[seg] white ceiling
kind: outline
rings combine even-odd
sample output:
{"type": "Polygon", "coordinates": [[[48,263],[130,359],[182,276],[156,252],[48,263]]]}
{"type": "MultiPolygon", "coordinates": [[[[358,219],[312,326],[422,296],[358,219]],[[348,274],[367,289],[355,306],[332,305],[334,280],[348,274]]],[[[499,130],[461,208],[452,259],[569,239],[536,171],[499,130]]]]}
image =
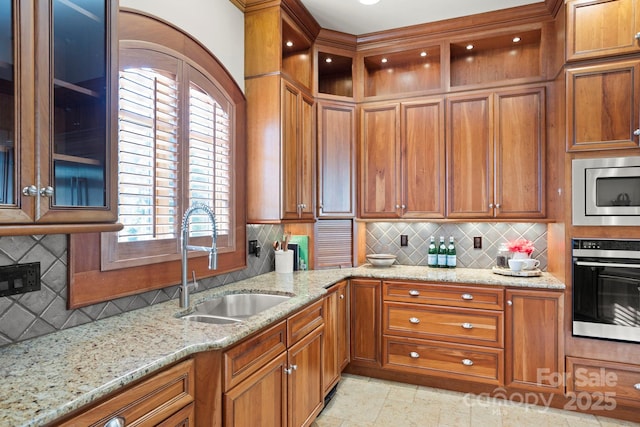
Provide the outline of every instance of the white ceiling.
{"type": "Polygon", "coordinates": [[[377,4],[369,6],[363,5],[357,0],[300,0],[323,28],[355,35],[359,35],[391,29],[491,11],[542,2],[537,0],[380,0],[377,4]]]}

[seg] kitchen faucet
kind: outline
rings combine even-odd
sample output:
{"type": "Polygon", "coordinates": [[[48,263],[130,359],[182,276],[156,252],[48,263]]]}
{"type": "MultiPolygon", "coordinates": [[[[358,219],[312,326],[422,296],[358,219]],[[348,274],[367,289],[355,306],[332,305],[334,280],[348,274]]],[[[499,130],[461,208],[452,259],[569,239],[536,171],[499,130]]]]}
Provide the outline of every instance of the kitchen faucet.
{"type": "Polygon", "coordinates": [[[182,235],[181,243],[182,249],[182,260],[181,264],[182,282],[180,292],[180,307],[185,308],[189,307],[189,288],[197,289],[197,284],[194,271],[194,279],[192,284],[188,284],[187,273],[187,257],[188,251],[200,251],[209,252],[209,269],[213,270],[217,269],[217,232],[215,215],[209,206],[197,202],[185,211],[182,221],[181,229],[182,235]],[[212,247],[196,246],[189,245],[189,220],[191,215],[198,210],[204,211],[208,216],[213,227],[212,236],[212,247]]]}

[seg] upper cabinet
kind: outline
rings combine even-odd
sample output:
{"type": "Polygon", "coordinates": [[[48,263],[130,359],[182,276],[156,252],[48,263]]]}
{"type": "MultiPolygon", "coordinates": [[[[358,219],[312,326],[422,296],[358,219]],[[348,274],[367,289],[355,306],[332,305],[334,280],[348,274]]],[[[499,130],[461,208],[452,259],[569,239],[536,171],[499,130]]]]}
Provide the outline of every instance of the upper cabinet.
{"type": "Polygon", "coordinates": [[[15,1],[0,12],[3,23],[0,35],[0,76],[0,101],[5,108],[0,109],[0,222],[6,224],[15,223],[62,224],[112,222],[117,220],[114,169],[116,148],[117,40],[113,32],[118,1],[103,0],[99,1],[54,0],[49,2],[15,1]],[[9,28],[15,37],[7,37],[9,28]]]}
{"type": "Polygon", "coordinates": [[[566,57],[568,61],[640,52],[640,0],[567,0],[566,5],[567,9],[566,18],[566,57]]]}

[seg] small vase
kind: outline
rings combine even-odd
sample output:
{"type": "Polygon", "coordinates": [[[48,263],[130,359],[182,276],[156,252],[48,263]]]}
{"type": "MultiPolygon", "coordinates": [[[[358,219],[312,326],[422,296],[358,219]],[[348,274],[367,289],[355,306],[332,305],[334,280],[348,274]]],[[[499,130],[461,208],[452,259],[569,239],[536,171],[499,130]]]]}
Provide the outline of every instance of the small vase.
{"type": "Polygon", "coordinates": [[[513,252],[512,260],[513,259],[525,259],[530,258],[530,255],[525,252],[513,252]]]}

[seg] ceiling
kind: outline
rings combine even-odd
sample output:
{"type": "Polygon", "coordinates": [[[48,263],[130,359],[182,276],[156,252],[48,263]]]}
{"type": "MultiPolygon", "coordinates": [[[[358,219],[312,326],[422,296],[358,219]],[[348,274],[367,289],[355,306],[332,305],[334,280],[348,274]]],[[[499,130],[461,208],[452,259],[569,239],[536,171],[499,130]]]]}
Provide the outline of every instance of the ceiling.
{"type": "Polygon", "coordinates": [[[437,21],[464,16],[536,3],[544,3],[537,0],[380,0],[377,4],[368,6],[362,4],[357,0],[300,0],[323,28],[338,31],[354,35],[361,35],[396,28],[437,21]]]}

